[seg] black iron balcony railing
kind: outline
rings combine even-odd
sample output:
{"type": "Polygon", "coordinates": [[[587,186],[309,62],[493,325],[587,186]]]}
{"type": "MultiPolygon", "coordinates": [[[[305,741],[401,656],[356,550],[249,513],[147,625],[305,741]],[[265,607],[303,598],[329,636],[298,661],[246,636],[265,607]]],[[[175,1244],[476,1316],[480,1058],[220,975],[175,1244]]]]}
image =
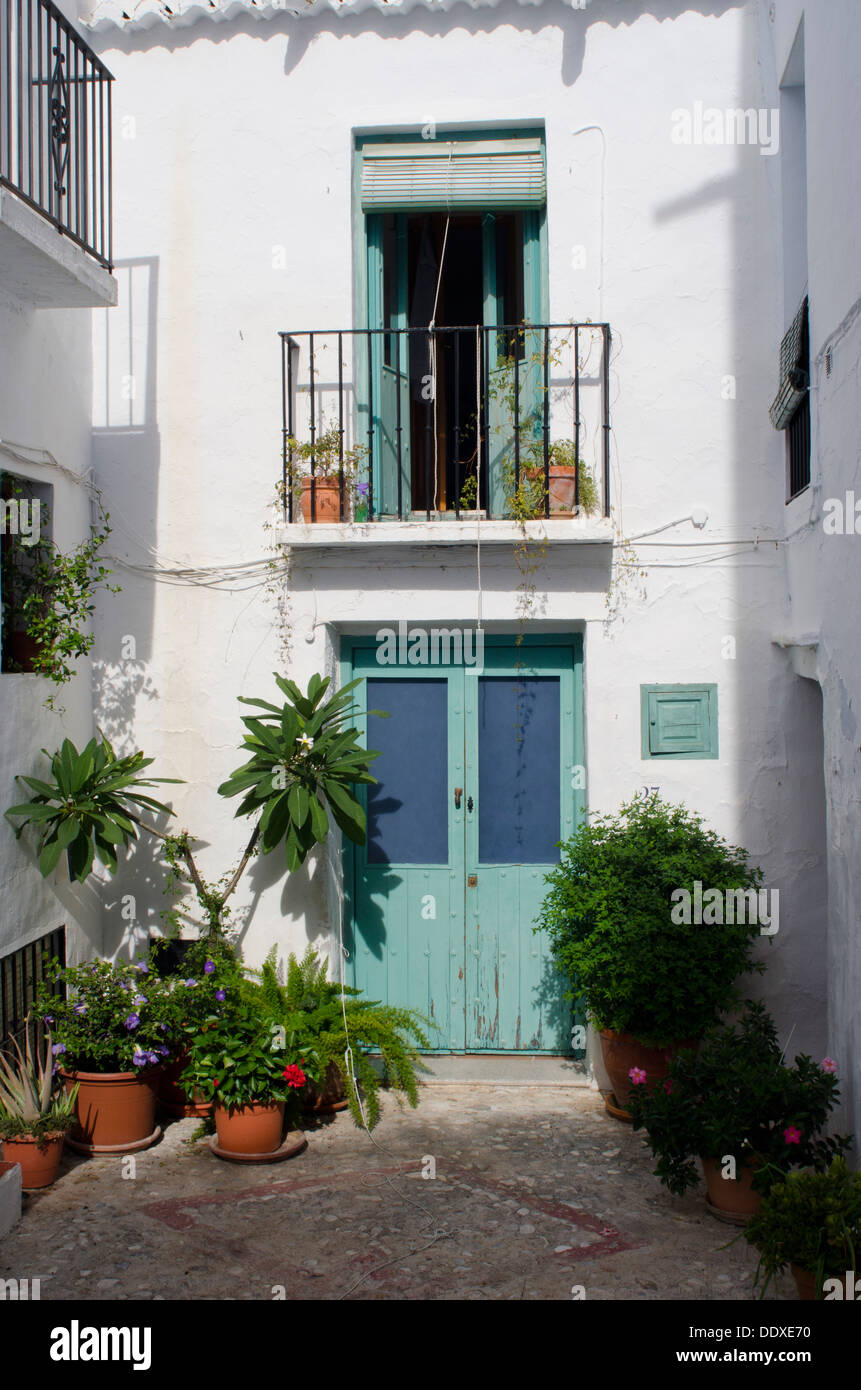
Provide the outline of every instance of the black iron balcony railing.
{"type": "Polygon", "coordinates": [[[112,263],[111,217],[111,74],[50,0],[0,0],[0,183],[7,185],[110,270],[112,263]]]}
{"type": "Polygon", "coordinates": [[[610,513],[609,325],[605,323],[551,323],[511,325],[281,332],[283,505],[285,520],[349,522],[462,518],[518,519],[610,513]]]}

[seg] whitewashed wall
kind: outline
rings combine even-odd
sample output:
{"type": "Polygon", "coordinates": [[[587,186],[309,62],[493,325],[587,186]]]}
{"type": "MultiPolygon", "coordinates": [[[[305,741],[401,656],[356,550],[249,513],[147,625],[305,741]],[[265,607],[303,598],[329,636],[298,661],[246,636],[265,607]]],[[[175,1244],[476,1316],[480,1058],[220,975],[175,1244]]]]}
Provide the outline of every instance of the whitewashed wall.
{"type": "MultiPolygon", "coordinates": [[[[87,489],[57,469],[41,453],[47,450],[63,468],[82,479],[88,473],[91,457],[91,332],[89,311],[79,309],[53,310],[35,309],[5,294],[0,286],[0,440],[33,461],[25,464],[0,449],[0,469],[54,486],[54,539],[62,551],[73,550],[89,531],[90,503],[87,489]]],[[[102,947],[101,908],[94,885],[70,885],[64,871],[44,882],[35,863],[35,838],[30,831],[17,843],[7,822],[0,827],[0,956],[66,924],[69,959],[86,958],[102,947]]],[[[0,810],[27,798],[27,790],[14,782],[16,774],[39,775],[47,770],[40,748],[55,749],[67,734],[80,747],[92,736],[92,705],[89,661],[81,660],[75,680],[59,690],[48,680],[32,675],[0,674],[0,810]],[[58,712],[49,712],[44,703],[53,693],[58,712]]]]}
{"type": "Polygon", "coordinates": [[[861,1133],[861,1032],[858,1027],[861,992],[861,895],[858,882],[861,863],[861,832],[857,811],[861,773],[861,656],[856,609],[861,537],[847,527],[846,534],[826,534],[829,501],[844,501],[850,489],[861,499],[861,381],[861,260],[858,249],[858,228],[861,217],[861,162],[857,143],[861,106],[856,69],[861,36],[861,14],[852,0],[838,0],[826,5],[779,0],[774,9],[772,50],[762,72],[771,92],[783,76],[802,19],[807,137],[807,243],[810,313],[813,454],[811,487],[785,508],[785,629],[788,635],[817,644],[809,650],[810,673],[821,688],[825,731],[824,777],[827,806],[828,886],[828,930],[820,939],[818,955],[828,961],[828,1051],[837,1059],[843,1083],[844,1112],[848,1126],[861,1133]]]}
{"type": "MultiPolygon", "coordinates": [[[[355,323],[350,165],[353,131],[544,120],[547,134],[551,318],[607,318],[612,326],[613,491],[616,520],[633,541],[636,563],[616,568],[610,621],[605,608],[606,575],[594,550],[551,549],[538,597],[540,624],[584,629],[589,801],[607,811],[647,782],[696,809],[732,840],[746,845],[781,895],[780,933],[762,952],[770,974],[751,988],[767,996],[793,1046],[825,1053],[823,820],[805,792],[817,772],[809,741],[809,692],[772,639],[785,611],[783,449],[768,421],[782,322],[775,296],[775,166],[755,146],[674,144],[673,113],[677,108],[759,106],[762,17],[755,6],[667,3],[569,9],[501,5],[490,11],[286,15],[99,31],[94,41],[115,75],[116,240],[119,266],[150,277],[146,312],[106,350],[96,321],[96,380],[109,382],[98,402],[96,452],[102,485],[123,516],[116,552],[138,568],[101,616],[102,693],[123,736],[157,756],[160,772],[188,779],[173,795],[179,821],[205,844],[201,862],[214,879],[237,859],[246,835],[214,788],[238,762],[239,693],[267,695],[281,660],[278,611],[255,574],[223,571],[267,556],[265,522],[279,473],[280,382],[277,331],[355,323]],[[720,762],[640,762],[639,684],[657,681],[719,683],[720,762]],[[139,414],[112,424],[105,401],[135,376],[139,414]],[[136,638],[136,666],[123,663],[122,639],[136,638]],[[696,508],[709,514],[704,531],[686,520],[696,508]],[[576,269],[575,245],[586,247],[585,269],[576,269]],[[195,584],[174,573],[194,567],[195,584]]],[[[415,545],[378,552],[295,552],[286,597],[295,677],[333,668],[338,631],[400,618],[472,621],[475,613],[475,555],[415,545]]],[[[274,940],[286,951],[333,929],[330,877],[319,860],[287,883],[268,862],[255,866],[240,895],[248,958],[259,961],[274,940]]],[[[485,620],[499,631],[516,627],[515,570],[510,551],[484,560],[485,620]]],[[[135,892],[141,927],[157,924],[162,901],[148,852],[112,892],[106,940],[120,938],[119,895],[135,892]]]]}

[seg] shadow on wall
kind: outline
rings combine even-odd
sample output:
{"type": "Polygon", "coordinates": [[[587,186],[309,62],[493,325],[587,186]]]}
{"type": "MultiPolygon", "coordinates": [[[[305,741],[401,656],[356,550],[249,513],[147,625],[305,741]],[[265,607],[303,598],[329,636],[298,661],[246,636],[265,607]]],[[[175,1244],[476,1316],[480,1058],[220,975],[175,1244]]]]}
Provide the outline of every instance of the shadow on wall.
{"type": "Polygon", "coordinates": [[[119,261],[114,270],[120,286],[118,307],[94,314],[93,369],[93,464],[113,530],[107,546],[122,593],[104,596],[97,609],[97,637],[93,666],[95,721],[121,753],[131,751],[130,737],[139,698],[155,699],[157,695],[147,668],[151,650],[153,617],[153,584],[144,567],[152,565],[155,546],[160,444],[157,422],[157,330],[158,258],[119,261]]]}
{"type": "MultiPolygon", "coordinates": [[[[267,16],[264,22],[249,14],[206,25],[206,40],[214,44],[225,42],[240,33],[263,41],[280,32],[288,38],[283,70],[287,77],[298,68],[308,50],[322,34],[353,38],[371,34],[400,40],[415,31],[437,39],[455,30],[475,36],[506,26],[532,35],[557,26],[563,33],[562,82],[571,87],[581,74],[588,28],[592,25],[628,26],[644,15],[661,22],[675,19],[691,11],[704,16],[719,16],[739,6],[739,0],[648,0],[638,4],[609,0],[585,0],[585,7],[556,0],[537,5],[504,0],[499,5],[473,10],[465,4],[455,4],[450,11],[413,9],[404,15],[392,7],[382,14],[376,7],[355,15],[329,9],[310,18],[299,18],[297,11],[267,16]]],[[[161,47],[172,52],[200,40],[204,20],[185,27],[172,27],[167,22],[145,30],[103,31],[90,35],[90,42],[97,52],[114,51],[134,53],[161,47]]]]}

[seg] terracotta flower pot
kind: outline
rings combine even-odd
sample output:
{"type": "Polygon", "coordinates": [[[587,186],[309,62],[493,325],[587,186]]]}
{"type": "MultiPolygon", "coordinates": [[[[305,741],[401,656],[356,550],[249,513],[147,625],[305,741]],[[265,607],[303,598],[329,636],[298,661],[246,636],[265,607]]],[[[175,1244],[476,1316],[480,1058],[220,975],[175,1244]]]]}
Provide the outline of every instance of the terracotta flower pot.
{"type": "MultiPolygon", "coordinates": [[[[315,481],[314,520],[318,522],[340,522],[340,484],[338,478],[316,477],[315,481]]],[[[302,480],[301,495],[301,505],[303,521],[312,522],[311,478],[305,476],[302,480]]]]}
{"type": "Polygon", "coordinates": [[[59,1168],[65,1140],[64,1132],[51,1132],[38,1138],[31,1135],[22,1134],[10,1139],[0,1142],[0,1156],[4,1161],[19,1164],[22,1171],[22,1189],[30,1190],[48,1187],[55,1181],[59,1168]]]}
{"type": "Polygon", "coordinates": [[[111,1073],[59,1072],[68,1092],[75,1084],[79,1085],[76,1107],[77,1124],[70,1132],[67,1143],[77,1151],[91,1154],[132,1151],[148,1147],[158,1139],[161,1130],[155,1125],[156,1090],[161,1068],[147,1068],[145,1073],[131,1072],[111,1073]]]}
{"type": "Polygon", "coordinates": [[[163,1068],[158,1083],[158,1101],[168,1113],[177,1117],[206,1116],[213,1113],[213,1103],[205,1101],[197,1090],[191,1096],[179,1083],[179,1079],[188,1062],[188,1052],[184,1049],[177,1057],[163,1068]]]}
{"type": "Polygon", "coordinates": [[[217,1100],[214,1110],[218,1144],[222,1150],[240,1154],[261,1154],[273,1152],[281,1145],[284,1110],[284,1102],[256,1103],[247,1106],[227,1108],[217,1100]]]}
{"type": "Polygon", "coordinates": [[[639,1068],[647,1073],[645,1085],[648,1090],[654,1089],[655,1085],[666,1078],[670,1063],[677,1052],[685,1048],[696,1048],[697,1042],[691,1039],[673,1042],[662,1048],[648,1047],[629,1034],[607,1029],[600,1031],[603,1061],[615,1095],[616,1108],[621,1116],[630,1119],[630,1114],[625,1108],[631,1083],[629,1073],[632,1068],[639,1068]]]}
{"type": "Polygon", "coordinates": [[[721,1164],[718,1159],[701,1157],[709,1202],[716,1213],[744,1222],[760,1209],[762,1195],[751,1187],[755,1171],[754,1167],[741,1166],[737,1168],[738,1175],[736,1179],[723,1178],[721,1170],[721,1164]]]}
{"type": "MultiPolygon", "coordinates": [[[[551,460],[548,471],[549,514],[553,516],[574,517],[575,511],[576,473],[573,465],[554,464],[551,460]]],[[[543,467],[527,470],[527,476],[531,479],[544,483],[544,472],[543,467]]]]}
{"type": "Polygon", "coordinates": [[[804,1268],[792,1262],[790,1268],[796,1285],[799,1301],[815,1301],[815,1276],[813,1272],[804,1268]]]}
{"type": "Polygon", "coordinates": [[[306,1112],[321,1113],[330,1113],[345,1109],[347,1105],[344,1087],[339,1070],[331,1061],[327,1068],[323,1083],[320,1088],[309,1081],[303,1092],[303,1108],[306,1112]]]}

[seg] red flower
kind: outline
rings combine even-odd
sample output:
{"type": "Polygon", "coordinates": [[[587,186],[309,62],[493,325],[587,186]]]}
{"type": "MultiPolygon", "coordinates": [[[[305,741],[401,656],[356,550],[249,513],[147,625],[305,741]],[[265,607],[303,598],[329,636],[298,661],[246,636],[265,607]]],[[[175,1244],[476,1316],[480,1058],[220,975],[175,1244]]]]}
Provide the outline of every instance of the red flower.
{"type": "Polygon", "coordinates": [[[295,1064],[289,1064],[281,1074],[291,1088],[300,1089],[306,1084],[306,1076],[299,1066],[295,1064]]]}
{"type": "Polygon", "coordinates": [[[214,1079],[212,1083],[214,1087],[216,1087],[220,1084],[218,1079],[214,1079]]]}

